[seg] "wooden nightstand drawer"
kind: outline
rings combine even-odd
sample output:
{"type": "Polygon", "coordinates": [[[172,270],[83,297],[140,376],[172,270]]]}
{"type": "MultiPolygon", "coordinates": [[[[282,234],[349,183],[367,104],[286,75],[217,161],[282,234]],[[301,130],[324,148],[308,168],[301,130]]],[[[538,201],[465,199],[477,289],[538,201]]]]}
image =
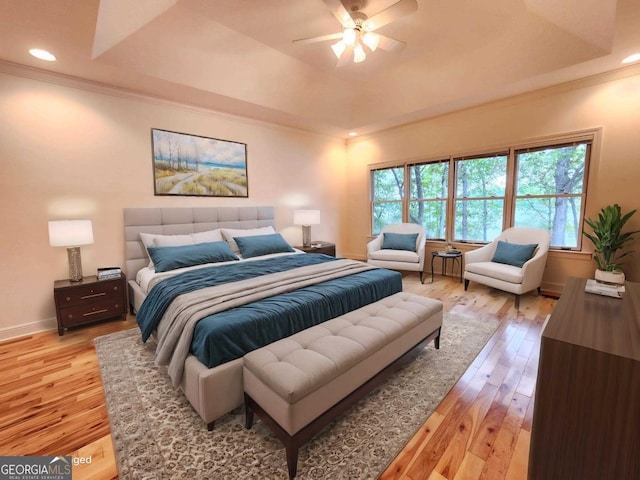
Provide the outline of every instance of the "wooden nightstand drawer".
{"type": "Polygon", "coordinates": [[[59,335],[63,335],[65,328],[117,317],[126,318],[127,308],[126,278],[124,274],[118,278],[99,280],[94,276],[86,277],[77,283],[66,280],[62,280],[54,282],[54,295],[59,335]]]}
{"type": "Polygon", "coordinates": [[[122,290],[121,280],[119,279],[100,280],[87,285],[75,287],[64,288],[56,290],[56,298],[59,302],[60,308],[65,308],[69,306],[81,305],[87,302],[106,300],[115,298],[119,298],[123,295],[122,290]]]}
{"type": "Polygon", "coordinates": [[[67,327],[87,323],[119,316],[123,314],[123,298],[118,299],[104,300],[84,305],[83,304],[61,309],[60,312],[60,321],[63,327],[67,327]]]}

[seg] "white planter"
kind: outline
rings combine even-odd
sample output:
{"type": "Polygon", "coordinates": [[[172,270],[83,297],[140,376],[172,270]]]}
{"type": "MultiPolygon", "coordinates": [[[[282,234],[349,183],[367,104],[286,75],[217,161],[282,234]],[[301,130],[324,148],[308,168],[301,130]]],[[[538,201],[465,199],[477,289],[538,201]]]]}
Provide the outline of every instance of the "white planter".
{"type": "Polygon", "coordinates": [[[618,271],[613,272],[596,269],[595,274],[595,280],[600,281],[598,282],[620,285],[624,284],[625,280],[625,276],[624,272],[618,271]]]}

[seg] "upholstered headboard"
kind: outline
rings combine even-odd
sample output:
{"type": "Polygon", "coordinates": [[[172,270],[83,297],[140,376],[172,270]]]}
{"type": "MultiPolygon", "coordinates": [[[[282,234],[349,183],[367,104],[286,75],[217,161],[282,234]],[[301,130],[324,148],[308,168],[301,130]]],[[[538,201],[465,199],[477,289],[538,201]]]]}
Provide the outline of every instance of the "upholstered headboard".
{"type": "Polygon", "coordinates": [[[239,229],[271,226],[275,228],[274,207],[270,206],[260,207],[208,207],[186,208],[182,207],[172,208],[124,208],[125,261],[125,272],[129,280],[135,280],[138,271],[150,263],[139,235],[141,233],[161,234],[168,235],[188,234],[221,228],[234,228],[239,229]]]}

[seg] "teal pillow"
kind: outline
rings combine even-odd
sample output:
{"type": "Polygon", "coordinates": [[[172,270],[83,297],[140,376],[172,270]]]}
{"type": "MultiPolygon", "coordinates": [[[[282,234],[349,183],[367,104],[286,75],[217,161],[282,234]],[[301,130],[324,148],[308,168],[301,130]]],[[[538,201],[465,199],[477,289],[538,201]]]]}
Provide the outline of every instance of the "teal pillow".
{"type": "Polygon", "coordinates": [[[538,244],[516,244],[500,241],[499,240],[492,260],[493,262],[511,265],[521,268],[529,259],[531,259],[538,244]]]}
{"type": "Polygon", "coordinates": [[[416,252],[416,244],[418,233],[409,234],[391,233],[383,233],[383,240],[382,249],[404,250],[416,252]]]}
{"type": "Polygon", "coordinates": [[[208,263],[214,263],[239,259],[233,252],[227,243],[223,241],[215,241],[188,245],[159,247],[148,247],[148,251],[155,268],[156,272],[165,272],[179,268],[208,263]]]}
{"type": "Polygon", "coordinates": [[[280,234],[276,233],[275,234],[259,235],[240,237],[233,237],[243,258],[248,258],[270,254],[277,253],[293,252],[295,251],[284,239],[280,234]]]}

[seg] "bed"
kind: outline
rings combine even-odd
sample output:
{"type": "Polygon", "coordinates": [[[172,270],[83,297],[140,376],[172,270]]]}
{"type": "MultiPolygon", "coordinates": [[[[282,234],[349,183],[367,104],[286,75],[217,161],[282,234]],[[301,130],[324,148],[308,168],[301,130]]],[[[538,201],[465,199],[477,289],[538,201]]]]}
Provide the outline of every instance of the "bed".
{"type": "Polygon", "coordinates": [[[136,314],[143,338],[156,344],[156,362],[165,365],[174,384],[179,386],[209,429],[213,428],[215,420],[243,403],[242,356],[252,350],[402,290],[400,273],[373,267],[362,262],[300,252],[285,244],[275,230],[274,208],[268,207],[129,208],[124,210],[126,273],[128,278],[130,310],[136,314]],[[224,256],[216,255],[215,262],[183,267],[176,252],[188,251],[190,255],[204,245],[223,248],[224,256]],[[227,258],[228,250],[238,258],[227,258]],[[156,264],[150,265],[150,253],[156,264]],[[186,241],[194,246],[181,246],[186,241]]]}

